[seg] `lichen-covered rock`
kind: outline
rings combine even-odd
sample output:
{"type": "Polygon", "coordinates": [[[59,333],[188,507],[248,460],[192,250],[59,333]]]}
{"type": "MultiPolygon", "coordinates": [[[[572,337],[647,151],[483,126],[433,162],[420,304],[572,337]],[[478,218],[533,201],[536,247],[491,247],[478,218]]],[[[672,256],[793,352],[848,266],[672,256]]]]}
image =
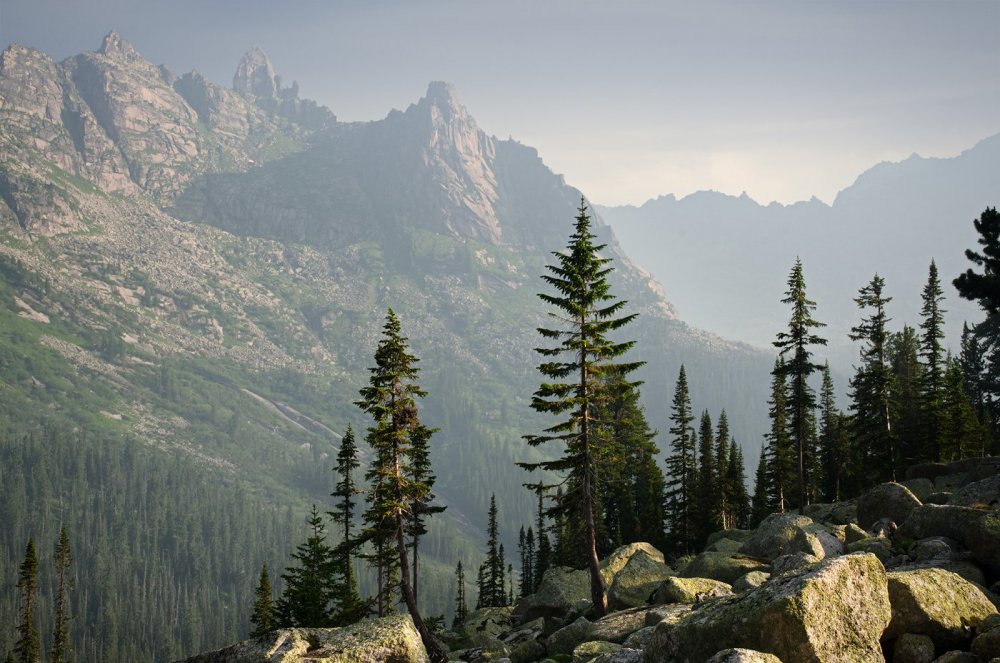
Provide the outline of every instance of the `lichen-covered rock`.
{"type": "Polygon", "coordinates": [[[719,581],[706,578],[690,578],[670,577],[663,581],[656,590],[653,598],[655,603],[664,604],[684,603],[691,604],[700,602],[708,598],[732,595],[732,589],[729,584],[719,581]]]}
{"type": "Polygon", "coordinates": [[[537,660],[546,654],[543,635],[545,626],[545,621],[543,617],[518,627],[514,630],[501,635],[501,641],[509,652],[509,657],[512,663],[524,663],[537,660]]]}
{"type": "Polygon", "coordinates": [[[780,659],[772,654],[760,652],[754,650],[738,648],[733,648],[719,651],[705,663],[782,663],[780,659]]]}
{"type": "Polygon", "coordinates": [[[925,502],[927,497],[934,493],[936,489],[932,480],[922,477],[906,480],[898,482],[912,492],[921,502],[925,502]]]}
{"type": "Polygon", "coordinates": [[[921,505],[920,501],[909,489],[902,485],[894,482],[887,482],[879,485],[857,499],[857,520],[860,527],[867,530],[876,522],[883,518],[887,518],[897,523],[903,522],[913,509],[921,505]]]}
{"type": "Polygon", "coordinates": [[[512,615],[513,609],[509,607],[494,607],[475,610],[468,613],[464,622],[458,626],[458,634],[467,640],[469,646],[482,647],[488,642],[494,641],[503,633],[510,630],[512,623],[512,615]]]}
{"type": "Polygon", "coordinates": [[[707,578],[731,584],[739,577],[749,572],[765,569],[767,565],[760,561],[740,554],[713,552],[704,552],[694,557],[678,575],[682,577],[690,577],[707,578]]]}
{"type": "Polygon", "coordinates": [[[770,514],[758,527],[753,534],[741,547],[739,552],[750,557],[771,560],[787,553],[792,542],[803,528],[813,522],[809,517],[793,514],[779,514],[770,514]]]}
{"type": "Polygon", "coordinates": [[[821,559],[830,556],[836,556],[844,553],[844,543],[841,537],[830,530],[837,530],[845,526],[830,526],[817,523],[803,527],[804,532],[815,536],[821,546],[823,555],[816,555],[814,551],[808,550],[802,550],[814,555],[821,559]]]}
{"type": "Polygon", "coordinates": [[[651,544],[643,542],[638,542],[621,546],[616,549],[600,562],[600,567],[606,583],[610,585],[618,573],[623,570],[632,558],[639,555],[662,565],[665,563],[664,555],[651,544]]]}
{"type": "Polygon", "coordinates": [[[615,643],[600,641],[589,641],[579,644],[573,651],[573,663],[584,663],[592,660],[604,654],[612,654],[622,649],[622,645],[615,643]]]}
{"type": "Polygon", "coordinates": [[[590,579],[587,571],[558,566],[547,569],[537,591],[533,594],[520,600],[514,610],[514,614],[529,621],[540,617],[566,616],[579,602],[590,601],[590,579]]]}
{"type": "Polygon", "coordinates": [[[847,553],[853,553],[864,552],[874,554],[884,564],[888,561],[891,556],[891,549],[887,539],[883,538],[870,537],[865,539],[848,544],[845,549],[847,553]]]}
{"type": "Polygon", "coordinates": [[[910,554],[918,561],[943,560],[947,560],[951,558],[956,548],[956,543],[944,537],[930,537],[916,541],[910,554]]]}
{"type": "MultiPolygon", "coordinates": [[[[783,553],[780,557],[801,553],[819,559],[826,557],[826,552],[824,547],[816,533],[807,531],[803,528],[799,528],[793,538],[785,548],[783,553]]],[[[842,553],[842,546],[840,550],[842,553]]]]}
{"type": "Polygon", "coordinates": [[[547,652],[550,656],[558,654],[571,654],[577,645],[591,639],[592,624],[584,617],[580,617],[575,621],[552,633],[545,642],[547,652]]]}
{"type": "Polygon", "coordinates": [[[845,526],[845,544],[850,544],[864,539],[869,538],[867,531],[861,528],[856,523],[851,523],[845,526]]]}
{"type": "Polygon", "coordinates": [[[704,552],[737,553],[743,542],[727,538],[720,538],[705,547],[704,552]]]}
{"type": "Polygon", "coordinates": [[[609,605],[614,609],[621,609],[641,606],[648,603],[650,597],[662,581],[676,573],[662,562],[662,555],[659,561],[653,557],[644,553],[637,553],[632,556],[621,570],[616,574],[608,592],[609,605]]]}
{"type": "Polygon", "coordinates": [[[813,555],[802,552],[795,552],[797,553],[782,555],[773,561],[771,567],[773,575],[786,573],[819,562],[819,558],[813,555]]]}
{"type": "Polygon", "coordinates": [[[949,504],[960,506],[982,507],[986,506],[994,508],[1000,508],[1000,474],[968,484],[954,492],[949,500],[949,504]]]}
{"type": "Polygon", "coordinates": [[[993,658],[1000,657],[1000,628],[994,628],[990,630],[979,634],[972,640],[971,651],[982,659],[987,661],[993,658]]]}
{"type": "Polygon", "coordinates": [[[722,539],[726,539],[742,543],[752,536],[754,530],[736,529],[735,528],[716,531],[709,535],[706,541],[706,548],[722,539]]]}
{"type": "Polygon", "coordinates": [[[868,554],[855,554],[825,560],[814,566],[772,579],[762,587],[741,594],[711,602],[672,623],[666,622],[658,625],[646,650],[646,663],[701,663],[722,648],[743,647],[774,654],[783,660],[805,663],[883,663],[879,637],[891,618],[884,568],[877,558],[868,554]]]}
{"type": "Polygon", "coordinates": [[[898,534],[913,539],[921,539],[934,536],[942,536],[956,541],[971,552],[975,560],[994,575],[1000,575],[1000,511],[992,509],[984,510],[967,507],[950,505],[924,505],[915,509],[901,526],[898,534]]]}
{"type": "Polygon", "coordinates": [[[926,504],[947,505],[950,501],[953,494],[951,491],[936,491],[927,497],[927,499],[922,501],[926,504]]]}
{"type": "Polygon", "coordinates": [[[898,566],[892,569],[894,571],[906,571],[929,568],[940,568],[957,574],[967,581],[977,585],[985,585],[985,578],[981,569],[972,562],[956,559],[954,560],[933,560],[911,563],[898,566]]]}
{"type": "Polygon", "coordinates": [[[633,633],[645,627],[646,623],[646,618],[649,608],[636,608],[612,613],[592,623],[592,628],[590,634],[590,639],[622,643],[633,633]]]}
{"type": "Polygon", "coordinates": [[[897,638],[893,647],[893,663],[931,663],[935,657],[935,648],[934,643],[927,635],[905,633],[897,638]]]}
{"type": "Polygon", "coordinates": [[[980,658],[974,654],[958,650],[952,650],[935,659],[933,663],[981,663],[980,658]]]}
{"type": "Polygon", "coordinates": [[[651,607],[646,614],[646,626],[655,626],[665,621],[670,622],[675,622],[690,612],[693,608],[692,604],[670,604],[666,605],[659,605],[651,607]]]}
{"type": "Polygon", "coordinates": [[[892,611],[892,619],[883,637],[888,642],[905,633],[929,635],[939,650],[954,646],[965,646],[971,640],[974,630],[989,616],[997,613],[996,608],[978,588],[956,574],[938,568],[929,568],[888,573],[888,588],[892,611]]]}
{"type": "Polygon", "coordinates": [[[399,615],[375,620],[365,620],[343,628],[309,629],[281,629],[264,636],[248,640],[218,651],[205,653],[188,659],[184,663],[296,663],[308,661],[312,663],[429,663],[429,658],[409,615],[399,615]]]}
{"type": "Polygon", "coordinates": [[[643,649],[649,641],[655,629],[655,625],[650,625],[639,629],[627,637],[622,644],[624,648],[631,649],[643,649]]]}
{"type": "Polygon", "coordinates": [[[612,653],[607,653],[593,659],[592,663],[642,663],[643,659],[643,652],[638,649],[624,647],[612,653]]]}
{"type": "Polygon", "coordinates": [[[738,593],[750,590],[763,585],[772,575],[761,571],[755,571],[746,574],[738,579],[733,583],[732,588],[734,592],[738,593]]]}

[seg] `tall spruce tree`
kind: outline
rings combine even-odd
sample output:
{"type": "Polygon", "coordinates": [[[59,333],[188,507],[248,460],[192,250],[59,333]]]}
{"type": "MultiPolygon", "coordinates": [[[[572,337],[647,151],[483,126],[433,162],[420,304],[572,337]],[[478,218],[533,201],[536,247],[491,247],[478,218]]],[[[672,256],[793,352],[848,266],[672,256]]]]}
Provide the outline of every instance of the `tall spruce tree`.
{"type": "Polygon", "coordinates": [[[284,582],[284,590],[276,605],[279,625],[306,628],[326,627],[331,625],[332,575],[332,550],[325,540],[325,525],[314,504],[307,519],[309,534],[305,542],[299,544],[291,556],[295,564],[287,568],[281,577],[284,582]]]}
{"type": "Polygon", "coordinates": [[[822,372],[822,384],[820,394],[820,428],[819,432],[820,448],[820,459],[826,469],[823,478],[821,493],[824,500],[830,502],[840,501],[844,494],[845,483],[851,464],[848,439],[843,425],[844,419],[841,412],[837,409],[834,385],[828,362],[825,363],[822,372]]]}
{"type": "Polygon", "coordinates": [[[527,488],[535,493],[537,502],[535,529],[537,543],[536,550],[532,563],[531,593],[535,592],[541,584],[542,577],[551,564],[552,551],[548,533],[549,529],[546,524],[547,510],[545,506],[545,493],[553,487],[540,482],[533,484],[522,484],[527,488]]]}
{"type": "Polygon", "coordinates": [[[724,529],[730,528],[728,517],[730,513],[730,491],[727,485],[730,461],[729,448],[731,435],[726,411],[722,409],[717,425],[715,443],[715,454],[714,465],[712,469],[714,494],[713,510],[715,523],[724,529]]]}
{"type": "Polygon", "coordinates": [[[726,516],[727,528],[746,528],[749,524],[751,508],[750,499],[746,487],[746,473],[742,449],[732,438],[729,453],[729,462],[727,466],[727,479],[726,484],[728,496],[728,512],[726,516]]]}
{"type": "Polygon", "coordinates": [[[980,455],[989,455],[993,446],[994,431],[992,430],[986,396],[983,388],[986,376],[986,368],[983,354],[979,339],[975,334],[973,329],[964,322],[961,341],[959,361],[962,371],[965,389],[979,425],[981,450],[980,455]]]}
{"type": "Polygon", "coordinates": [[[418,589],[419,573],[419,539],[427,533],[426,518],[444,511],[446,507],[432,503],[436,497],[432,491],[436,478],[431,467],[430,451],[428,443],[432,430],[424,427],[421,434],[414,434],[411,438],[412,445],[410,450],[409,479],[414,486],[421,487],[415,492],[410,517],[407,522],[407,531],[409,535],[412,560],[412,590],[415,602],[419,597],[418,589]]]}
{"type": "Polygon", "coordinates": [[[704,410],[701,416],[698,435],[698,466],[694,502],[698,543],[699,547],[703,545],[708,536],[720,526],[722,513],[717,509],[718,493],[717,466],[715,460],[713,426],[708,410],[704,410]]]}
{"type": "Polygon", "coordinates": [[[755,486],[751,504],[750,521],[750,527],[755,528],[770,512],[772,501],[771,497],[772,493],[768,479],[768,461],[764,445],[762,446],[755,475],[755,486]]]}
{"type": "Polygon", "coordinates": [[[958,359],[948,356],[945,361],[946,365],[942,398],[942,415],[941,440],[942,460],[951,461],[974,456],[982,456],[984,450],[982,429],[976,417],[972,403],[966,391],[961,363],[958,359]]]}
{"type": "Polygon", "coordinates": [[[862,459],[861,468],[870,468],[869,484],[896,480],[899,461],[896,437],[892,429],[891,398],[892,374],[888,359],[888,318],[885,308],[892,298],[884,295],[885,280],[876,273],[870,282],[860,289],[855,302],[864,314],[860,323],[852,328],[849,336],[853,340],[862,342],[860,353],[861,363],[851,383],[854,436],[855,444],[862,459]]]}
{"type": "Polygon", "coordinates": [[[268,633],[277,627],[277,623],[268,568],[266,564],[261,569],[258,585],[255,591],[255,596],[250,621],[253,626],[250,635],[254,637],[261,636],[268,633]]]}
{"type": "Polygon", "coordinates": [[[465,590],[465,578],[463,566],[460,559],[457,563],[455,572],[456,578],[455,612],[452,624],[452,629],[456,629],[465,621],[468,611],[465,590]]]}
{"type": "Polygon", "coordinates": [[[17,637],[14,647],[14,653],[17,663],[39,663],[41,655],[40,635],[36,621],[36,604],[38,596],[38,558],[33,538],[29,538],[26,548],[24,559],[19,569],[19,574],[16,586],[20,595],[21,618],[16,628],[17,637]]]}
{"type": "Polygon", "coordinates": [[[416,383],[418,358],[408,350],[407,338],[402,335],[399,317],[389,308],[381,337],[375,352],[375,366],[370,368],[369,384],[360,390],[361,399],[355,403],[374,420],[368,429],[366,438],[374,453],[374,460],[365,476],[369,482],[369,507],[364,516],[369,536],[388,545],[386,536],[390,531],[395,542],[398,585],[404,602],[432,662],[441,663],[447,660],[447,655],[421,616],[412,589],[406,535],[415,513],[431,500],[431,488],[427,481],[415,480],[412,473],[414,443],[425,444],[434,431],[420,422],[416,399],[427,394],[416,383]]]}
{"type": "Polygon", "coordinates": [[[807,489],[813,478],[806,473],[816,459],[808,457],[813,438],[810,429],[816,403],[815,395],[808,382],[809,375],[822,367],[811,360],[812,355],[811,346],[824,345],[828,342],[811,331],[826,325],[812,318],[812,313],[816,306],[815,302],[808,299],[801,260],[797,259],[787,281],[788,289],[782,303],[789,304],[792,310],[787,331],[778,333],[774,346],[778,348],[786,363],[779,368],[788,379],[788,403],[789,429],[792,443],[797,452],[798,470],[798,496],[797,505],[801,514],[809,500],[807,489]]]}
{"type": "Polygon", "coordinates": [[[552,381],[543,383],[533,395],[532,406],[536,411],[564,417],[559,423],[545,430],[544,434],[524,436],[529,445],[536,446],[555,440],[563,443],[565,448],[561,459],[537,463],[522,463],[521,467],[565,473],[580,509],[576,516],[584,525],[585,541],[575,543],[583,549],[590,575],[593,610],[598,617],[607,613],[607,597],[597,552],[597,518],[594,501],[594,481],[601,468],[594,465],[596,440],[591,431],[591,416],[594,406],[609,396],[599,390],[603,378],[613,372],[624,377],[639,367],[641,362],[616,362],[633,346],[634,342],[613,342],[607,337],[633,320],[637,314],[620,315],[626,302],[615,298],[610,292],[608,277],[613,270],[610,258],[603,258],[598,254],[606,245],[596,244],[585,202],[581,200],[574,231],[565,252],[554,252],[558,264],[546,266],[550,273],[541,278],[558,293],[538,295],[543,301],[556,309],[550,316],[562,323],[559,327],[545,327],[537,329],[543,337],[557,345],[536,349],[546,359],[539,367],[540,372],[552,381]]]}
{"type": "Polygon", "coordinates": [[[366,615],[368,606],[360,597],[354,563],[355,552],[358,545],[352,534],[354,522],[354,510],[357,503],[356,498],[362,491],[357,488],[353,473],[360,465],[358,458],[358,450],[352,426],[348,425],[341,442],[337,457],[335,471],[336,478],[334,490],[332,494],[336,501],[334,510],[329,513],[335,523],[341,526],[341,541],[334,549],[334,572],[339,578],[334,587],[334,601],[336,608],[334,622],[338,625],[344,625],[356,622],[366,615]]]}
{"type": "Polygon", "coordinates": [[[479,590],[479,608],[503,607],[507,604],[505,583],[504,579],[505,563],[502,545],[499,541],[498,520],[498,509],[496,505],[496,499],[495,494],[491,496],[488,514],[486,559],[484,563],[485,571],[479,590]]]}
{"type": "Polygon", "coordinates": [[[986,426],[989,431],[997,431],[1000,397],[1000,214],[995,207],[987,207],[973,223],[979,235],[977,239],[979,250],[967,249],[964,254],[974,265],[952,281],[961,297],[978,303],[986,318],[974,326],[973,330],[983,357],[984,370],[979,385],[984,401],[984,409],[988,413],[986,426]]]}
{"type": "Polygon", "coordinates": [[[666,460],[667,474],[667,487],[665,493],[667,525],[673,546],[679,553],[688,554],[694,549],[696,534],[694,523],[694,497],[697,474],[697,466],[695,454],[696,434],[692,426],[693,417],[687,379],[685,369],[682,364],[675,388],[670,418],[672,425],[669,431],[672,437],[672,450],[666,460]]]}
{"type": "Polygon", "coordinates": [[[924,360],[925,368],[922,389],[922,408],[924,413],[925,439],[924,457],[935,460],[942,460],[941,432],[942,428],[945,361],[945,352],[942,342],[944,338],[944,311],[942,304],[944,298],[935,262],[932,260],[929,267],[927,282],[922,291],[920,353],[924,360]]]}
{"type": "MultiPolygon", "coordinates": [[[[923,424],[924,418],[921,395],[921,387],[924,382],[924,369],[919,360],[919,340],[914,328],[904,324],[902,331],[890,335],[888,347],[892,377],[892,394],[894,419],[893,428],[899,441],[900,455],[905,463],[919,462],[924,456],[926,431],[923,424]]],[[[860,492],[865,486],[856,485],[853,492],[860,492]]]]}
{"type": "Polygon", "coordinates": [[[66,663],[69,659],[70,636],[69,629],[70,611],[69,591],[73,585],[73,578],[69,571],[73,560],[68,534],[64,523],[60,528],[60,535],[55,547],[54,558],[57,581],[57,585],[55,605],[55,623],[53,629],[53,642],[51,652],[51,663],[66,663]]]}
{"type": "Polygon", "coordinates": [[[766,455],[765,470],[767,478],[768,498],[768,510],[784,513],[790,505],[789,495],[795,483],[795,454],[792,444],[788,421],[787,392],[787,382],[784,362],[780,357],[776,359],[772,373],[771,396],[769,402],[770,431],[766,434],[765,451],[766,455]]]}

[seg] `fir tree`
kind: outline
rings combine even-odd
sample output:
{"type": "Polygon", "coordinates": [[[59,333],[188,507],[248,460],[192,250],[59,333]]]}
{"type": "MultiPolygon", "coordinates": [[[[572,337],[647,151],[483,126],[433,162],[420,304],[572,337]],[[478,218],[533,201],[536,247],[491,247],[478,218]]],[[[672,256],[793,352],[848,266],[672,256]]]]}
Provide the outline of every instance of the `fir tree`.
{"type": "Polygon", "coordinates": [[[742,451],[733,438],[729,451],[729,462],[727,468],[727,486],[729,510],[727,517],[727,528],[744,528],[748,526],[751,508],[749,496],[746,489],[746,477],[744,460],[742,451]]]}
{"type": "Polygon", "coordinates": [[[768,511],[785,512],[789,505],[789,494],[795,481],[795,454],[792,444],[788,421],[787,394],[787,383],[784,361],[779,357],[775,362],[772,374],[771,396],[769,402],[770,431],[766,435],[766,458],[765,469],[767,477],[766,485],[769,489],[768,498],[768,511]]]}
{"type": "Polygon", "coordinates": [[[857,326],[851,328],[850,339],[863,342],[860,354],[861,364],[851,382],[854,435],[855,443],[863,461],[859,467],[870,468],[873,475],[869,483],[896,480],[899,458],[895,434],[892,429],[891,401],[892,375],[888,360],[888,318],[885,308],[892,298],[883,295],[885,280],[876,274],[868,284],[860,289],[855,301],[861,310],[869,312],[857,326]]]}
{"type": "MultiPolygon", "coordinates": [[[[888,347],[892,374],[892,395],[894,419],[893,425],[899,444],[901,458],[906,462],[917,462],[923,457],[925,432],[921,402],[921,386],[924,382],[923,377],[923,368],[918,359],[919,343],[916,332],[911,326],[904,325],[903,330],[895,334],[891,334],[888,347]]],[[[854,486],[856,492],[861,491],[865,486],[854,486]]]]}
{"type": "Polygon", "coordinates": [[[942,421],[941,438],[942,460],[951,461],[973,456],[982,455],[983,449],[981,428],[976,418],[972,404],[966,392],[961,364],[958,359],[949,356],[945,361],[944,383],[942,397],[942,421]]]}
{"type": "Polygon", "coordinates": [[[326,627],[332,624],[330,607],[332,592],[330,581],[332,573],[332,551],[325,541],[325,525],[314,504],[308,517],[309,537],[290,555],[296,564],[287,568],[281,577],[284,582],[284,590],[277,603],[276,610],[280,626],[312,628],[326,627]]]}
{"type": "Polygon", "coordinates": [[[17,637],[14,647],[14,653],[17,663],[39,663],[41,654],[40,636],[36,623],[35,606],[37,598],[38,584],[38,559],[33,539],[29,539],[26,548],[25,556],[19,570],[19,576],[16,586],[20,594],[21,619],[16,629],[17,637]]]}
{"type": "Polygon", "coordinates": [[[696,523],[699,546],[703,544],[709,534],[716,530],[721,521],[720,512],[716,509],[719,495],[717,475],[718,468],[715,461],[713,428],[709,412],[704,410],[701,417],[698,436],[698,467],[695,491],[696,523]]]}
{"type": "Polygon", "coordinates": [[[508,590],[507,599],[505,605],[509,606],[513,605],[515,600],[514,589],[514,582],[513,565],[509,563],[507,567],[508,590]]]}
{"type": "Polygon", "coordinates": [[[495,495],[491,496],[488,514],[486,560],[484,563],[486,571],[482,583],[479,587],[479,608],[498,607],[504,607],[506,603],[506,590],[504,580],[504,567],[505,563],[502,545],[499,541],[498,526],[498,512],[495,495]]]}
{"type": "Polygon", "coordinates": [[[727,518],[730,512],[730,491],[727,487],[727,478],[729,474],[729,447],[731,435],[726,412],[722,410],[717,424],[715,444],[715,461],[712,469],[714,494],[713,511],[716,523],[723,529],[731,527],[727,518]]]}
{"type": "Polygon", "coordinates": [[[455,612],[452,624],[452,629],[457,629],[465,620],[468,612],[465,591],[465,577],[461,559],[457,563],[455,572],[456,578],[455,612]]]}
{"type": "Polygon", "coordinates": [[[260,575],[250,620],[253,626],[250,635],[254,637],[265,635],[277,627],[277,622],[273,602],[272,590],[270,582],[268,568],[266,564],[262,568],[260,575]]]}
{"type": "Polygon", "coordinates": [[[965,389],[979,425],[980,437],[980,448],[978,455],[984,456],[989,455],[992,445],[993,432],[990,428],[990,421],[987,401],[983,387],[986,370],[982,349],[978,338],[968,324],[964,322],[961,340],[961,350],[959,360],[962,371],[965,389]]]}
{"type": "Polygon", "coordinates": [[[828,362],[823,366],[820,396],[820,429],[819,433],[821,461],[826,468],[821,492],[824,500],[830,502],[840,501],[843,497],[847,467],[850,462],[846,437],[843,430],[843,418],[836,406],[834,385],[828,362]]]}
{"type": "Polygon", "coordinates": [[[695,451],[696,434],[691,424],[694,419],[692,412],[687,380],[684,367],[682,364],[675,389],[670,419],[673,424],[669,430],[672,437],[672,453],[666,458],[667,474],[667,487],[665,492],[666,508],[666,516],[670,535],[677,550],[684,554],[689,554],[694,547],[696,534],[694,526],[693,500],[697,474],[695,451]]]}
{"type": "Polygon", "coordinates": [[[809,376],[821,367],[812,361],[810,346],[826,344],[826,340],[813,333],[813,329],[825,326],[811,316],[817,304],[806,297],[806,289],[801,260],[797,259],[788,278],[788,289],[782,303],[789,304],[792,309],[787,332],[780,332],[774,344],[786,360],[780,369],[788,379],[788,411],[791,440],[797,452],[798,468],[798,507],[801,514],[809,500],[807,488],[812,479],[806,472],[814,459],[808,457],[811,445],[810,424],[815,406],[815,395],[808,383],[809,376]]]}
{"type": "Polygon", "coordinates": [[[432,430],[425,427],[420,430],[421,434],[414,434],[411,439],[409,478],[413,485],[420,488],[415,494],[410,518],[407,525],[407,531],[411,538],[412,572],[412,589],[414,600],[418,600],[419,541],[421,537],[427,533],[425,518],[443,512],[446,507],[432,504],[436,496],[432,491],[436,478],[432,470],[428,441],[432,430]]]}
{"type": "Polygon", "coordinates": [[[69,572],[73,559],[66,527],[62,525],[60,529],[60,535],[55,547],[54,559],[57,578],[57,587],[55,609],[55,621],[51,654],[51,663],[66,663],[69,659],[69,648],[70,644],[69,629],[70,610],[69,591],[73,584],[73,579],[69,572]]]}
{"type": "Polygon", "coordinates": [[[360,620],[367,612],[367,606],[360,596],[358,589],[358,583],[354,567],[354,556],[357,544],[352,534],[356,496],[362,492],[356,486],[353,473],[360,465],[357,457],[358,451],[352,427],[349,424],[342,439],[335,469],[336,483],[332,495],[337,501],[334,511],[329,513],[335,523],[341,526],[341,540],[334,550],[334,572],[339,578],[334,588],[334,600],[336,607],[335,624],[345,625],[360,620]]]}
{"type": "Polygon", "coordinates": [[[388,570],[398,568],[398,585],[408,611],[433,663],[442,663],[448,659],[446,654],[420,615],[410,581],[410,562],[405,538],[415,512],[428,503],[432,495],[428,482],[413,479],[413,447],[426,444],[433,431],[420,422],[416,399],[427,394],[415,382],[419,370],[415,364],[420,360],[409,352],[399,319],[390,307],[375,355],[375,367],[370,368],[369,385],[360,390],[361,400],[355,403],[374,420],[366,438],[376,457],[365,475],[369,482],[369,507],[365,514],[365,521],[368,527],[366,537],[388,548],[394,538],[397,556],[394,561],[384,560],[388,570]]]}
{"type": "Polygon", "coordinates": [[[551,547],[546,524],[545,492],[553,487],[540,482],[535,484],[523,484],[535,493],[537,500],[537,504],[535,530],[537,543],[536,550],[532,563],[532,570],[531,587],[529,594],[535,592],[540,585],[544,574],[551,562],[551,547]]]}
{"type": "Polygon", "coordinates": [[[625,302],[611,296],[608,276],[614,269],[608,265],[612,259],[598,256],[604,245],[596,244],[585,202],[581,201],[573,235],[565,252],[553,254],[559,264],[546,266],[551,272],[541,278],[559,294],[539,294],[542,300],[557,310],[551,314],[554,319],[566,322],[563,328],[538,328],[539,333],[546,339],[555,343],[555,347],[536,348],[545,360],[539,367],[540,372],[553,381],[543,383],[532,397],[532,407],[537,411],[567,417],[540,435],[524,436],[532,447],[556,440],[565,444],[565,451],[561,459],[538,463],[521,463],[524,468],[568,473],[567,481],[574,489],[574,502],[581,507],[578,520],[584,523],[585,541],[576,543],[584,552],[589,570],[594,614],[601,616],[607,612],[607,597],[597,552],[597,524],[594,501],[594,478],[602,470],[594,464],[596,439],[591,434],[591,413],[596,404],[608,397],[600,391],[601,379],[614,371],[624,377],[639,367],[641,362],[613,363],[632,347],[633,342],[612,342],[607,336],[622,328],[635,318],[636,314],[620,315],[625,302]]]}
{"type": "Polygon", "coordinates": [[[518,546],[521,566],[519,592],[519,596],[524,597],[533,593],[533,585],[534,573],[533,566],[536,554],[533,528],[530,525],[525,533],[523,525],[519,533],[519,541],[518,546]]]}
{"type": "Polygon", "coordinates": [[[754,528],[770,513],[771,501],[771,496],[772,492],[768,482],[767,459],[764,448],[762,445],[755,477],[755,487],[751,505],[750,522],[750,526],[754,528]]]}
{"type": "Polygon", "coordinates": [[[935,262],[932,259],[928,273],[928,279],[922,291],[920,353],[925,362],[924,381],[922,387],[922,406],[925,417],[925,443],[924,456],[935,460],[942,460],[941,436],[943,412],[944,373],[945,369],[943,339],[944,310],[941,305],[944,299],[935,262]]]}

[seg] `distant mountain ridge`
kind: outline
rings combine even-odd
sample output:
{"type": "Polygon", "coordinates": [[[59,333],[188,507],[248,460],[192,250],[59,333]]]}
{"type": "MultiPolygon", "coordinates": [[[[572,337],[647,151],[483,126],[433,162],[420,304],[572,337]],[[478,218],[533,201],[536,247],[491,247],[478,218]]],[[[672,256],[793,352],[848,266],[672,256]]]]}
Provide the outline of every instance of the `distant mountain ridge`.
{"type": "Polygon", "coordinates": [[[957,338],[963,321],[976,322],[981,315],[972,303],[959,299],[949,281],[969,266],[963,250],[975,246],[976,236],[972,223],[986,207],[1000,204],[1000,138],[997,134],[952,158],[924,158],[914,155],[898,163],[883,162],[864,172],[829,205],[815,199],[789,204],[760,205],[745,194],[737,197],[714,192],[699,192],[680,199],[668,195],[647,202],[640,207],[598,207],[629,254],[662,281],[671,285],[671,298],[682,318],[721,335],[767,346],[786,322],[787,312],[779,300],[786,287],[784,281],[796,255],[803,259],[809,293],[817,302],[816,318],[830,325],[823,332],[831,342],[828,353],[841,370],[848,371],[858,352],[845,335],[858,318],[853,298],[876,271],[887,280],[887,293],[894,298],[889,310],[893,327],[919,323],[919,297],[931,258],[936,260],[945,289],[946,327],[951,348],[957,351],[957,338]],[[698,272],[698,279],[682,278],[698,272]]]}

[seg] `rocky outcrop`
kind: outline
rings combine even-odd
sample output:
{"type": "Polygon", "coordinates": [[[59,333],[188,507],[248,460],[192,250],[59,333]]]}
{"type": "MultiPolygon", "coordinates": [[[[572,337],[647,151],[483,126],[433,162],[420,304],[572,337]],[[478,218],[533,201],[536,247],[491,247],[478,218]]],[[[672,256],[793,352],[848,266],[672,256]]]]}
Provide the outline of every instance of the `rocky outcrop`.
{"type": "Polygon", "coordinates": [[[730,584],[740,577],[750,572],[765,569],[767,565],[761,561],[742,554],[715,552],[707,552],[694,556],[679,574],[682,577],[690,577],[707,578],[730,584]]]}
{"type": "Polygon", "coordinates": [[[653,602],[660,604],[667,604],[684,603],[693,604],[712,598],[731,595],[733,590],[727,583],[705,578],[691,578],[671,577],[662,582],[653,595],[653,602]]]}
{"type": "Polygon", "coordinates": [[[754,558],[764,559],[770,561],[784,554],[801,551],[806,552],[813,552],[804,548],[803,528],[813,522],[810,518],[801,515],[776,513],[769,516],[762,522],[752,535],[741,547],[739,553],[754,558]]]}
{"type": "Polygon", "coordinates": [[[917,540],[935,536],[942,536],[954,540],[969,551],[977,563],[995,575],[1000,575],[1000,511],[993,509],[977,509],[968,507],[948,505],[923,505],[913,510],[901,526],[897,534],[910,539],[917,540]]]}
{"type": "Polygon", "coordinates": [[[609,605],[614,609],[630,608],[645,605],[663,580],[674,575],[674,570],[662,563],[662,554],[658,560],[644,552],[640,552],[633,555],[619,572],[615,574],[608,593],[609,605]]]}
{"type": "Polygon", "coordinates": [[[902,523],[913,509],[921,505],[920,500],[906,487],[894,482],[880,484],[857,499],[857,524],[862,528],[867,530],[880,519],[886,518],[898,524],[902,523]]]}
{"type": "Polygon", "coordinates": [[[429,663],[429,659],[412,621],[408,614],[376,620],[366,620],[344,628],[314,629],[284,629],[213,652],[204,653],[185,660],[184,663],[259,663],[264,660],[273,663],[392,663],[429,663]]]}
{"type": "Polygon", "coordinates": [[[879,638],[889,621],[891,613],[884,569],[874,555],[858,554],[825,560],[816,566],[773,579],[763,586],[735,596],[708,603],[672,624],[664,622],[658,626],[645,652],[646,663],[703,661],[726,647],[745,647],[773,654],[785,661],[818,662],[850,661],[879,663],[883,660],[879,638]]]}
{"type": "Polygon", "coordinates": [[[589,607],[590,595],[590,579],[587,570],[576,570],[566,567],[550,567],[545,573],[537,591],[533,594],[520,600],[515,607],[514,614],[525,620],[531,620],[542,617],[564,616],[585,601],[589,607]]]}

